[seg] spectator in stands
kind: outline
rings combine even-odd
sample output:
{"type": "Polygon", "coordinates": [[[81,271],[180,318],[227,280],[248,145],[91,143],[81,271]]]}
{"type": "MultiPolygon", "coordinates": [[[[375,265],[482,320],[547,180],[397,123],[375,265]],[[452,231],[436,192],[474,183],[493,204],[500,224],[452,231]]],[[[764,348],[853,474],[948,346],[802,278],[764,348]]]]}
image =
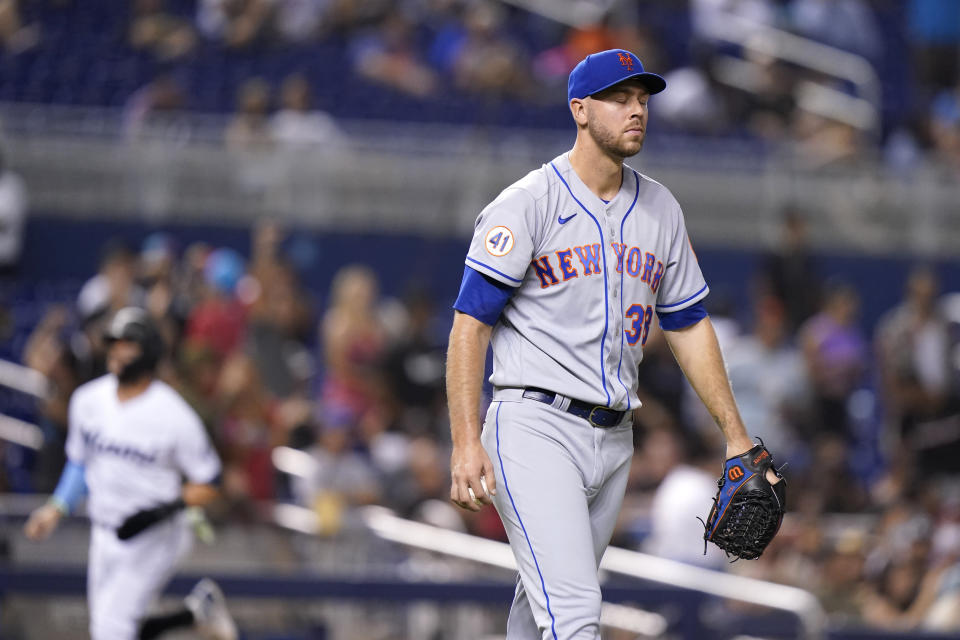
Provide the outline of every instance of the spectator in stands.
{"type": "Polygon", "coordinates": [[[876,61],[883,52],[883,41],[874,11],[865,0],[792,0],[789,6],[790,20],[793,29],[804,36],[876,61]]]}
{"type": "Polygon", "coordinates": [[[20,0],[0,0],[0,44],[8,53],[17,54],[29,50],[40,42],[40,30],[37,24],[25,25],[21,15],[20,6],[20,0]]]}
{"type": "Polygon", "coordinates": [[[800,463],[791,471],[806,493],[802,507],[807,513],[819,516],[825,513],[860,513],[869,507],[869,497],[865,483],[853,474],[855,451],[849,441],[849,437],[842,433],[828,431],[829,425],[825,425],[820,434],[809,436],[806,443],[810,453],[802,451],[794,460],[800,463]]]}
{"type": "MultiPolygon", "coordinates": [[[[764,555],[770,554],[770,569],[769,578],[774,581],[795,586],[815,592],[821,588],[825,564],[827,528],[821,518],[820,514],[812,514],[796,501],[791,508],[791,518],[785,520],[776,538],[764,555]]],[[[791,483],[796,480],[791,473],[791,483]]],[[[862,565],[862,557],[859,564],[862,565]]]]}
{"type": "Polygon", "coordinates": [[[931,534],[933,525],[933,517],[937,509],[936,501],[931,499],[934,495],[929,489],[933,484],[924,487],[918,482],[916,473],[910,469],[912,477],[899,488],[899,492],[891,497],[889,503],[884,505],[877,519],[873,524],[871,533],[872,543],[868,551],[864,571],[866,577],[872,580],[879,580],[887,567],[896,562],[906,560],[917,560],[924,566],[929,560],[931,534]]]}
{"type": "Polygon", "coordinates": [[[204,271],[206,288],[203,300],[192,309],[186,325],[185,338],[192,343],[208,346],[222,359],[231,354],[242,342],[246,329],[247,311],[238,297],[238,288],[245,273],[244,259],[236,252],[230,249],[222,248],[210,253],[205,262],[204,271]]]}
{"type": "Polygon", "coordinates": [[[670,91],[657,96],[656,103],[657,117],[662,119],[680,129],[699,134],[723,134],[730,130],[730,107],[727,96],[730,92],[720,84],[715,70],[716,64],[709,49],[702,45],[694,47],[690,65],[671,70],[664,76],[670,87],[670,91]]]}
{"type": "Polygon", "coordinates": [[[793,204],[783,210],[778,246],[764,256],[760,276],[760,288],[777,298],[786,310],[789,330],[793,333],[811,316],[817,311],[822,285],[808,237],[808,224],[805,214],[793,204]]]}
{"type": "Polygon", "coordinates": [[[24,350],[23,361],[25,365],[42,374],[47,382],[46,395],[39,399],[39,422],[44,438],[42,447],[39,452],[34,475],[34,489],[38,492],[53,492],[65,461],[64,449],[66,441],[68,418],[67,413],[70,396],[81,381],[68,342],[67,328],[69,320],[69,311],[63,306],[54,306],[47,310],[40,322],[32,332],[24,350]]]}
{"type": "Polygon", "coordinates": [[[716,491],[717,460],[715,455],[696,433],[670,429],[664,429],[645,435],[644,449],[655,447],[650,455],[663,456],[669,467],[653,494],[650,510],[650,533],[643,543],[644,551],[657,556],[720,570],[728,561],[720,549],[710,544],[704,553],[702,532],[690,522],[703,517],[716,491]],[[663,442],[658,446],[654,444],[655,439],[663,442]]]}
{"type": "Polygon", "coordinates": [[[227,126],[225,135],[228,147],[235,150],[256,150],[270,147],[274,142],[268,120],[271,98],[271,90],[269,84],[260,77],[247,79],[240,87],[238,91],[236,112],[227,126]]]}
{"type": "Polygon", "coordinates": [[[238,90],[237,109],[226,128],[225,140],[231,155],[231,162],[238,189],[251,198],[268,199],[274,191],[274,187],[285,181],[288,155],[277,154],[269,117],[271,98],[271,87],[263,78],[255,77],[245,81],[238,90]]]}
{"type": "Polygon", "coordinates": [[[400,10],[395,9],[386,14],[375,27],[356,35],[350,44],[350,50],[354,71],[366,80],[387,86],[415,97],[423,98],[434,93],[437,85],[436,76],[423,61],[415,40],[413,26],[400,10]]]}
{"type": "Polygon", "coordinates": [[[276,31],[284,41],[291,43],[304,43],[315,37],[321,29],[330,5],[330,0],[275,0],[273,24],[276,31]]]}
{"type": "Polygon", "coordinates": [[[471,533],[494,539],[505,539],[498,516],[491,510],[485,513],[465,515],[449,502],[448,457],[432,438],[415,438],[409,443],[404,474],[398,484],[401,490],[394,503],[399,513],[408,518],[452,530],[466,531],[468,521],[471,533]]]}
{"type": "Polygon", "coordinates": [[[930,98],[941,90],[955,86],[960,82],[960,4],[953,0],[910,0],[908,10],[908,34],[910,41],[918,92],[919,111],[924,111],[930,98]]]}
{"type": "Polygon", "coordinates": [[[313,509],[317,515],[321,535],[334,535],[340,532],[350,514],[346,511],[349,507],[375,503],[380,497],[382,491],[377,474],[368,459],[353,449],[353,425],[347,420],[332,416],[322,425],[318,444],[309,450],[315,461],[315,469],[309,477],[294,483],[294,489],[298,502],[313,509]]]}
{"type": "MultiPolygon", "coordinates": [[[[649,16],[636,16],[646,7],[634,9],[630,3],[621,3],[620,8],[611,10],[598,22],[570,28],[566,32],[561,42],[536,54],[531,63],[532,74],[536,79],[538,85],[560,96],[566,95],[568,74],[577,63],[591,53],[616,48],[635,52],[647,68],[665,69],[670,67],[653,29],[644,22],[649,16]]],[[[658,119],[663,115],[662,99],[667,94],[658,95],[657,107],[658,119]]],[[[676,85],[670,83],[672,94],[676,89],[676,85]]],[[[458,33],[458,39],[449,44],[455,45],[460,38],[458,33]]],[[[509,28],[509,21],[505,21],[505,27],[509,28]]],[[[553,100],[546,96],[543,100],[553,100]]]]}
{"type": "Polygon", "coordinates": [[[797,71],[789,65],[775,58],[754,52],[749,52],[747,57],[755,72],[749,84],[737,87],[743,90],[738,95],[739,108],[732,122],[745,122],[746,132],[756,137],[776,143],[788,140],[792,133],[796,107],[795,88],[798,77],[797,71]]]}
{"type": "Polygon", "coordinates": [[[202,419],[215,444],[219,444],[220,437],[219,428],[219,407],[216,395],[218,379],[223,361],[212,348],[207,345],[188,341],[182,341],[173,349],[175,370],[171,382],[202,419]]]}
{"type": "MultiPolygon", "coordinates": [[[[646,366],[640,367],[641,388],[644,395],[639,395],[644,409],[635,413],[634,424],[646,425],[647,420],[643,416],[648,413],[648,400],[656,413],[663,413],[658,405],[662,399],[671,399],[663,404],[669,407],[669,419],[657,419],[654,424],[668,425],[678,419],[683,426],[698,433],[699,437],[713,443],[717,447],[722,447],[722,443],[716,439],[717,430],[713,418],[703,405],[693,387],[686,381],[665,340],[663,332],[658,326],[654,332],[652,325],[643,360],[646,362],[646,351],[653,343],[656,363],[650,372],[645,374],[646,366]],[[648,390],[653,392],[647,397],[648,390]]],[[[744,334],[744,329],[735,317],[737,306],[728,292],[717,286],[711,293],[712,301],[708,302],[708,309],[722,353],[727,354],[730,348],[744,334]]]]}
{"type": "Polygon", "coordinates": [[[912,608],[919,619],[919,628],[925,631],[943,633],[960,631],[960,563],[955,555],[952,560],[935,566],[927,571],[920,586],[920,591],[912,608]]]}
{"type": "Polygon", "coordinates": [[[102,314],[112,315],[115,311],[128,306],[142,306],[144,299],[144,291],[137,283],[138,266],[136,254],[122,241],[113,238],[104,245],[98,273],[84,284],[78,295],[77,306],[81,319],[86,319],[102,314]]]}
{"type": "Polygon", "coordinates": [[[385,398],[381,367],[387,345],[384,328],[379,316],[378,303],[378,283],[375,275],[369,268],[358,265],[352,265],[340,269],[335,275],[331,288],[331,302],[321,324],[321,342],[324,354],[325,374],[321,395],[322,409],[349,416],[344,419],[356,424],[365,413],[377,407],[385,398]]]}
{"type": "Polygon", "coordinates": [[[955,87],[941,91],[934,99],[930,109],[928,120],[929,135],[935,157],[951,167],[960,175],[960,81],[955,87]]]}
{"type": "Polygon", "coordinates": [[[244,49],[267,37],[273,14],[274,6],[272,0],[199,0],[198,5],[197,24],[203,34],[209,39],[222,41],[229,49],[244,49]]]}
{"type": "Polygon", "coordinates": [[[855,166],[863,157],[863,132],[849,122],[804,110],[798,109],[793,120],[793,129],[792,133],[795,143],[795,154],[801,165],[814,170],[830,170],[847,166],[855,166]]]}
{"type": "Polygon", "coordinates": [[[139,284],[144,291],[144,307],[149,313],[168,345],[172,346],[179,343],[183,319],[177,312],[175,296],[178,288],[176,262],[176,242],[170,234],[158,232],[150,235],[143,242],[139,259],[140,272],[138,278],[139,284]]]}
{"type": "Polygon", "coordinates": [[[486,0],[472,4],[467,8],[464,20],[464,31],[457,46],[450,48],[451,61],[450,66],[456,86],[466,92],[497,96],[511,95],[518,96],[526,94],[532,87],[529,70],[529,62],[521,48],[506,35],[503,29],[504,11],[498,4],[486,0]]]}
{"type": "Polygon", "coordinates": [[[25,185],[21,177],[16,173],[8,168],[3,149],[0,149],[0,279],[15,274],[22,252],[27,214],[27,193],[25,185]]]}
{"type": "Polygon", "coordinates": [[[936,631],[960,630],[960,490],[948,480],[939,485],[939,501],[932,534],[930,554],[931,558],[927,589],[922,591],[922,595],[929,603],[924,609],[924,615],[920,626],[925,630],[936,631]]]}
{"type": "Polygon", "coordinates": [[[70,348],[75,360],[75,365],[79,382],[83,383],[105,374],[106,370],[106,354],[107,348],[103,338],[107,320],[110,316],[105,305],[99,308],[89,315],[81,315],[78,331],[70,339],[70,348]]]}
{"type": "Polygon", "coordinates": [[[931,455],[947,466],[943,471],[955,466],[955,456],[943,450],[942,455],[935,455],[936,450],[960,438],[951,439],[931,448],[925,443],[933,434],[921,434],[916,429],[922,422],[943,417],[955,409],[956,392],[951,375],[950,329],[948,321],[937,305],[938,284],[936,275],[930,267],[918,267],[912,271],[907,281],[903,301],[884,315],[877,325],[875,340],[878,366],[883,390],[882,398],[892,438],[890,446],[913,448],[923,446],[926,451],[924,466],[929,469],[937,468],[931,455]]]}
{"type": "Polygon", "coordinates": [[[325,151],[340,150],[347,146],[346,137],[330,115],[322,111],[311,109],[311,90],[308,80],[303,74],[295,73],[286,77],[281,88],[281,109],[272,116],[270,126],[272,138],[280,144],[287,147],[310,147],[325,151]]]}
{"type": "Polygon", "coordinates": [[[449,431],[443,423],[445,412],[444,374],[445,358],[445,338],[436,329],[433,303],[428,291],[417,289],[410,292],[404,299],[407,321],[404,333],[386,356],[384,369],[398,414],[397,421],[400,430],[413,436],[425,436],[445,439],[449,431]]]}
{"type": "Polygon", "coordinates": [[[196,43],[196,35],[190,22],[166,11],[163,0],[137,0],[133,3],[131,20],[128,28],[127,39],[132,49],[147,51],[160,61],[165,61],[179,59],[191,53],[196,43]]]}
{"type": "Polygon", "coordinates": [[[252,360],[268,390],[276,397],[305,396],[315,367],[312,355],[305,346],[304,340],[312,325],[312,318],[307,303],[309,297],[302,289],[292,268],[279,255],[280,231],[275,222],[265,220],[254,229],[253,255],[249,272],[257,284],[258,295],[251,308],[244,350],[252,360]]]}
{"type": "Polygon", "coordinates": [[[269,500],[275,496],[274,475],[270,454],[273,447],[286,444],[288,438],[281,425],[275,420],[276,400],[267,390],[253,362],[242,352],[234,352],[224,362],[219,375],[215,393],[218,421],[214,433],[224,452],[223,488],[225,495],[239,515],[247,513],[251,501],[269,500]]]}
{"type": "Polygon", "coordinates": [[[855,531],[841,531],[833,539],[826,542],[819,558],[822,567],[820,583],[815,591],[823,603],[836,615],[847,617],[856,617],[860,612],[860,605],[866,549],[864,536],[855,531]]]}
{"type": "Polygon", "coordinates": [[[124,134],[130,138],[136,138],[142,134],[150,133],[162,135],[179,122],[183,111],[187,106],[189,101],[187,95],[180,82],[172,72],[162,72],[152,80],[129,96],[125,104],[122,117],[124,134]]]}
{"type": "Polygon", "coordinates": [[[867,342],[857,324],[859,297],[855,289],[847,283],[834,282],[827,289],[820,312],[811,318],[801,327],[799,339],[802,346],[808,373],[813,385],[818,414],[811,426],[826,433],[849,437],[846,403],[850,395],[862,381],[868,362],[867,342]]]}
{"type": "Polygon", "coordinates": [[[390,407],[384,402],[365,413],[358,420],[354,420],[353,413],[336,408],[332,412],[324,408],[317,412],[314,422],[318,431],[325,424],[331,422],[346,426],[350,431],[351,447],[366,458],[376,472],[384,490],[383,498],[391,507],[396,506],[396,498],[405,494],[403,488],[393,483],[402,483],[408,472],[410,439],[407,435],[393,428],[393,415],[390,407]]]}
{"type": "MultiPolygon", "coordinates": [[[[532,67],[536,75],[544,85],[560,90],[566,91],[566,84],[569,73],[577,63],[591,53],[616,48],[623,48],[630,51],[635,50],[620,41],[608,17],[605,21],[569,29],[561,43],[537,54],[533,60],[532,67]]],[[[650,68],[662,68],[648,61],[646,66],[650,68]]],[[[641,60],[649,60],[644,55],[637,53],[641,60]]]]}
{"type": "Polygon", "coordinates": [[[930,574],[925,574],[923,563],[910,558],[902,558],[890,562],[876,579],[862,591],[862,614],[865,621],[871,625],[890,630],[903,630],[916,629],[926,611],[929,596],[921,597],[922,592],[931,588],[932,578],[930,574]]]}
{"type": "Polygon", "coordinates": [[[754,313],[754,326],[751,334],[737,338],[723,350],[732,386],[745,423],[750,425],[752,435],[777,444],[785,460],[789,460],[799,441],[796,424],[809,420],[810,406],[810,387],[802,354],[791,342],[783,306],[775,297],[766,296],[757,301],[754,313]]]}
{"type": "Polygon", "coordinates": [[[137,255],[120,239],[113,239],[104,244],[98,273],[83,284],[77,298],[76,309],[79,321],[79,330],[70,340],[70,348],[76,363],[78,381],[82,383],[106,373],[106,345],[103,339],[106,321],[115,311],[128,306],[143,306],[147,295],[137,281],[139,268],[137,255]]]}
{"type": "Polygon", "coordinates": [[[185,248],[176,270],[175,282],[176,290],[173,304],[179,321],[185,325],[186,321],[193,309],[207,297],[208,293],[205,271],[207,259],[212,252],[212,248],[204,242],[195,242],[185,248]]]}

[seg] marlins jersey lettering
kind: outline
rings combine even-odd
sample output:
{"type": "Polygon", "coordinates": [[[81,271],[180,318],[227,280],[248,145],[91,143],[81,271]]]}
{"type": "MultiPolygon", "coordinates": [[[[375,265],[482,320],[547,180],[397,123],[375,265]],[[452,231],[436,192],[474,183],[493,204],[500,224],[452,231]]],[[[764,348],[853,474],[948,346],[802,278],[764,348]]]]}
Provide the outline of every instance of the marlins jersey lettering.
{"type": "Polygon", "coordinates": [[[482,273],[519,290],[505,307],[490,336],[495,360],[491,383],[498,387],[541,387],[577,399],[625,411],[640,405],[636,392],[637,370],[655,313],[673,313],[703,300],[709,291],[689,242],[680,205],[666,187],[624,165],[621,191],[608,203],[599,198],[578,178],[565,153],[507,188],[480,213],[465,264],[482,273]]]}
{"type": "Polygon", "coordinates": [[[196,413],[175,391],[164,382],[155,380],[143,394],[121,403],[117,398],[117,378],[109,375],[94,380],[78,388],[71,399],[69,410],[69,429],[66,452],[69,459],[85,466],[85,478],[89,491],[88,511],[93,522],[114,529],[130,514],[181,497],[183,477],[194,483],[212,483],[220,472],[220,462],[196,413]]]}

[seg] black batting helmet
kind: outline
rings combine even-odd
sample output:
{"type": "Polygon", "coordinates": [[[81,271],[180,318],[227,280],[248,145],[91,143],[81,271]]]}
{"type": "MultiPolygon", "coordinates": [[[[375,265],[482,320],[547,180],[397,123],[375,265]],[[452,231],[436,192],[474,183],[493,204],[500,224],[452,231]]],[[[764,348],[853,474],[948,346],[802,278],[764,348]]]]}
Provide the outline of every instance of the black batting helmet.
{"type": "Polygon", "coordinates": [[[127,365],[118,375],[121,381],[131,381],[141,377],[145,374],[154,372],[164,352],[164,342],[155,324],[145,310],[135,307],[126,307],[116,312],[108,324],[104,334],[104,338],[108,345],[115,341],[122,340],[137,343],[141,348],[141,355],[127,365]]]}

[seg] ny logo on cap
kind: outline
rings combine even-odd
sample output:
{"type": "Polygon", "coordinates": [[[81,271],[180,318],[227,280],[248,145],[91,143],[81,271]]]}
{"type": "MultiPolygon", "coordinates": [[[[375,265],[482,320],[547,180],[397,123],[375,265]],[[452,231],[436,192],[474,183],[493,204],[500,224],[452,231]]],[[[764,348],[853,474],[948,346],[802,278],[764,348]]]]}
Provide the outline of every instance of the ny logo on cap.
{"type": "Polygon", "coordinates": [[[632,58],[628,54],[622,53],[618,53],[618,58],[621,65],[627,68],[628,71],[632,71],[633,62],[632,58]]]}

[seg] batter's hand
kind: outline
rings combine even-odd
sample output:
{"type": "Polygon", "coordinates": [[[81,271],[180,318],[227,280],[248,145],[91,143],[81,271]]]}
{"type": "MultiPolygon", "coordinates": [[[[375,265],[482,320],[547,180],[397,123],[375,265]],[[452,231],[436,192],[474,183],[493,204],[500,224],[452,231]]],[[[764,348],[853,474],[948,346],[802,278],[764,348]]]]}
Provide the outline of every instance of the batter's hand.
{"type": "Polygon", "coordinates": [[[47,539],[57,527],[63,515],[61,511],[51,504],[45,504],[32,512],[24,527],[24,532],[28,539],[37,541],[47,539]]]}
{"type": "Polygon", "coordinates": [[[451,501],[459,507],[472,511],[479,511],[484,505],[492,504],[492,498],[496,493],[496,482],[492,462],[478,439],[469,444],[454,448],[451,458],[451,501]]]}

